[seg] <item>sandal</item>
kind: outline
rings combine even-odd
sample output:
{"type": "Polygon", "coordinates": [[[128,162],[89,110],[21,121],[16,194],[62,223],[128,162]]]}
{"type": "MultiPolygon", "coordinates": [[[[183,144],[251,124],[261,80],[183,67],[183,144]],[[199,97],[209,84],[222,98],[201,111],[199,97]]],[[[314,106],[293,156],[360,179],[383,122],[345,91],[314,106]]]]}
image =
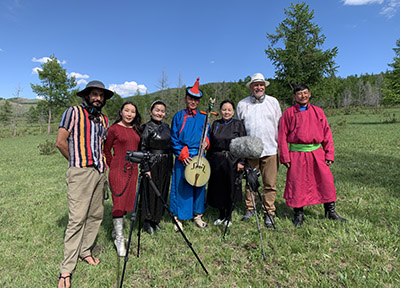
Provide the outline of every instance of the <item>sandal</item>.
{"type": "Polygon", "coordinates": [[[183,231],[183,225],[181,221],[175,216],[174,219],[175,219],[177,224],[179,225],[177,226],[175,223],[174,227],[174,231],[176,232],[179,232],[181,230],[183,231]],[[180,228],[180,230],[178,229],[180,228]],[[179,226],[179,228],[178,227],[179,226]]]}
{"type": "Polygon", "coordinates": [[[79,260],[85,262],[90,265],[95,266],[96,266],[101,263],[100,259],[96,258],[91,255],[90,255],[83,257],[84,258],[80,257],[79,256],[79,260]],[[90,262],[86,259],[90,257],[92,259],[93,263],[90,262]]]}
{"type": "Polygon", "coordinates": [[[203,228],[207,227],[207,223],[203,221],[201,217],[202,217],[202,214],[198,214],[194,216],[193,220],[195,224],[198,228],[205,229],[203,228]]]}
{"type": "Polygon", "coordinates": [[[69,288],[73,285],[71,285],[72,274],[66,275],[67,276],[62,276],[62,274],[60,274],[58,278],[59,278],[59,285],[60,283],[61,278],[63,281],[63,288],[69,288]],[[68,287],[66,286],[67,284],[66,278],[67,280],[69,277],[69,285],[68,287]]]}

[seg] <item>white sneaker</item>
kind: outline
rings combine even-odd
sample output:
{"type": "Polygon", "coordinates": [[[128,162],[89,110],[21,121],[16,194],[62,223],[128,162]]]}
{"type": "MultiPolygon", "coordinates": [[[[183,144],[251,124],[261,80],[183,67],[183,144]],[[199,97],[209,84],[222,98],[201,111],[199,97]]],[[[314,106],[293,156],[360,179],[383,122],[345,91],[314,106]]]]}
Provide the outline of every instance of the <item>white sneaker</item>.
{"type": "Polygon", "coordinates": [[[232,224],[232,222],[227,220],[224,220],[224,224],[225,226],[230,227],[232,224]]]}
{"type": "Polygon", "coordinates": [[[225,220],[226,219],[219,219],[219,218],[215,220],[214,223],[215,226],[222,224],[225,220]]]}

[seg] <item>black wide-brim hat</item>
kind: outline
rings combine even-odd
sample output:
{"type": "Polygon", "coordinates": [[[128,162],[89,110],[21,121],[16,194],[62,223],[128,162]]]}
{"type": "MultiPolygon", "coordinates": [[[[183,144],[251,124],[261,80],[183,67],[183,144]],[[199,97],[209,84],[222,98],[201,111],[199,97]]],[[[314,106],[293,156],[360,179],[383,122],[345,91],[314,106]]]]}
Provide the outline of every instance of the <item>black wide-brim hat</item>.
{"type": "Polygon", "coordinates": [[[92,88],[95,88],[100,89],[104,91],[105,99],[109,99],[115,94],[110,90],[106,89],[104,84],[100,81],[96,80],[92,80],[94,81],[90,81],[86,86],[85,89],[82,90],[78,92],[77,93],[78,96],[83,97],[87,96],[90,92],[92,88]]]}

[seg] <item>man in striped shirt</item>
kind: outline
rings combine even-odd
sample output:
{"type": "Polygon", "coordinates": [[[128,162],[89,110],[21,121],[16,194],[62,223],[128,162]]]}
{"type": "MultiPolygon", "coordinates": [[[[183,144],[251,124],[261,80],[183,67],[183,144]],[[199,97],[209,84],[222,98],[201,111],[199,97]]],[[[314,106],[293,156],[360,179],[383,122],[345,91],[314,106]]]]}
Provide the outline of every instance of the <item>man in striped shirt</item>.
{"type": "Polygon", "coordinates": [[[56,145],[60,152],[69,162],[66,178],[69,214],[69,219],[64,240],[64,259],[61,265],[58,287],[71,287],[71,274],[75,268],[78,258],[93,266],[99,264],[100,260],[92,256],[91,251],[103,218],[103,191],[106,178],[106,165],[103,153],[103,148],[107,133],[108,124],[108,118],[100,112],[107,99],[113,97],[113,92],[105,88],[104,84],[99,81],[92,81],[87,84],[86,88],[76,94],[83,99],[81,105],[70,107],[63,113],[57,136],[56,145]]]}

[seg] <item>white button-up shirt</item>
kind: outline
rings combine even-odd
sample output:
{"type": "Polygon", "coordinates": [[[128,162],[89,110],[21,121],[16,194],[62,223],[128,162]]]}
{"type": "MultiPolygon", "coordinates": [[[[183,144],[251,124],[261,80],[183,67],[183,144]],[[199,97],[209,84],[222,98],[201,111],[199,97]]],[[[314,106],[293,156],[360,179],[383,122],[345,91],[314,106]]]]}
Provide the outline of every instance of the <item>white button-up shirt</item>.
{"type": "Polygon", "coordinates": [[[247,135],[260,138],[262,140],[264,147],[263,151],[260,157],[275,155],[278,153],[278,145],[277,141],[278,137],[278,128],[280,119],[282,115],[281,109],[279,103],[275,97],[264,95],[258,100],[252,95],[239,101],[236,111],[236,115],[237,119],[242,120],[246,129],[247,135]]]}

